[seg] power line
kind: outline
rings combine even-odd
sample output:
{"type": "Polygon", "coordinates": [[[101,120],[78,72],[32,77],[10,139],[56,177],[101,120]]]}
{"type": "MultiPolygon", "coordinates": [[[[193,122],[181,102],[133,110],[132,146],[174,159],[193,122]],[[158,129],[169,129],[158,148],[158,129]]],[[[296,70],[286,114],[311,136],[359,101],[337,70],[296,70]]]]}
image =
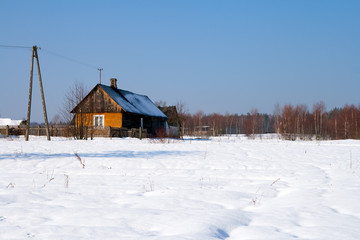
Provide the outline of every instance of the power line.
{"type": "MultiPolygon", "coordinates": [[[[40,48],[41,47],[33,46],[37,49],[41,50],[44,52],[62,59],[85,66],[92,69],[96,69],[100,71],[100,85],[101,83],[101,72],[103,69],[103,68],[87,63],[71,58],[57,53],[55,52],[40,48]]],[[[0,47],[5,48],[9,48],[26,49],[32,49],[33,47],[22,46],[6,45],[0,45],[0,47]]]]}
{"type": "MultiPolygon", "coordinates": [[[[72,62],[86,66],[93,69],[97,69],[97,71],[100,67],[74,59],[60,54],[56,53],[52,51],[46,50],[42,48],[38,47],[38,49],[42,50],[42,51],[55,56],[72,62]]],[[[26,49],[32,49],[32,47],[24,46],[6,45],[0,45],[0,47],[5,48],[9,48],[26,49]]]]}
{"type": "Polygon", "coordinates": [[[7,48],[17,48],[28,49],[32,49],[32,47],[23,46],[19,46],[7,45],[0,45],[0,47],[7,48]]]}
{"type": "Polygon", "coordinates": [[[92,69],[97,69],[97,70],[100,68],[94,65],[90,64],[74,59],[57,53],[47,50],[46,50],[42,48],[42,51],[55,56],[72,62],[86,66],[92,69]]]}

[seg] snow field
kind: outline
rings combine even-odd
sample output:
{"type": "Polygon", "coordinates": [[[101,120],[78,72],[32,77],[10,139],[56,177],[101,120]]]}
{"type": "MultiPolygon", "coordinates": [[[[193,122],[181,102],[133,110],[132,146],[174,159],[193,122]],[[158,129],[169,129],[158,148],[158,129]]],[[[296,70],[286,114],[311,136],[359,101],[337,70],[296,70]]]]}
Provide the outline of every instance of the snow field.
{"type": "Polygon", "coordinates": [[[360,239],[360,146],[360,142],[355,140],[294,142],[282,141],[272,135],[268,138],[249,140],[243,136],[221,137],[208,140],[177,140],[99,139],[88,141],[78,141],[62,138],[53,138],[50,143],[44,138],[31,136],[28,143],[22,138],[0,138],[0,239],[217,239],[360,239]]]}

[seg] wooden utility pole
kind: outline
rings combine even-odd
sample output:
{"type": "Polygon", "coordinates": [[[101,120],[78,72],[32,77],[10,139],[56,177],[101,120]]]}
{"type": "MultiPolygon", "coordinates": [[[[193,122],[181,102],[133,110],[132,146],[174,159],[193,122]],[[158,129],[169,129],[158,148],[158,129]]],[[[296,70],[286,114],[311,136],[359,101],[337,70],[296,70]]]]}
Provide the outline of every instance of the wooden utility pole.
{"type": "Polygon", "coordinates": [[[32,49],[32,56],[31,65],[30,78],[29,95],[28,104],[27,121],[27,125],[25,139],[27,141],[29,140],[30,124],[31,106],[32,92],[32,88],[33,72],[34,58],[36,58],[38,73],[40,89],[42,101],[43,110],[45,125],[46,132],[47,136],[47,140],[50,141],[50,134],[48,122],[47,115],[45,100],[42,82],[40,68],[37,50],[38,48],[37,46],[33,46],[32,49]]]}
{"type": "Polygon", "coordinates": [[[32,95],[32,88],[33,72],[34,54],[34,46],[32,49],[31,70],[30,73],[29,97],[28,100],[27,122],[27,126],[26,130],[25,139],[27,141],[29,140],[30,122],[31,105],[32,95]]]}

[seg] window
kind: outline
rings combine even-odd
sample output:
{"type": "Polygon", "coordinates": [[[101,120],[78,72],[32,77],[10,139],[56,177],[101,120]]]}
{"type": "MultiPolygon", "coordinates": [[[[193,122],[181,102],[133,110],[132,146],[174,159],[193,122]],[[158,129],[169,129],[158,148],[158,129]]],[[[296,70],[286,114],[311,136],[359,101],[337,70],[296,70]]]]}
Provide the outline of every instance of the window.
{"type": "Polygon", "coordinates": [[[93,123],[94,127],[104,127],[104,115],[94,115],[93,123]]]}

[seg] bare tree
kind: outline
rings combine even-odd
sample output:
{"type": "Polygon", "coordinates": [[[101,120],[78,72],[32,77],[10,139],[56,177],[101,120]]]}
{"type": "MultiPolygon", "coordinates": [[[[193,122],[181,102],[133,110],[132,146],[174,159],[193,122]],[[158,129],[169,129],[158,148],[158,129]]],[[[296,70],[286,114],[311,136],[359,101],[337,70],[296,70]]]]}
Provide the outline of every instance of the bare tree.
{"type": "Polygon", "coordinates": [[[50,124],[53,125],[61,124],[61,118],[59,114],[58,114],[54,115],[54,116],[51,121],[50,124]]]}
{"type": "Polygon", "coordinates": [[[275,119],[274,124],[275,132],[279,134],[281,130],[281,123],[280,118],[281,120],[281,113],[282,115],[280,105],[277,103],[275,106],[273,116],[274,114],[275,119]]]}
{"type": "Polygon", "coordinates": [[[227,111],[224,117],[225,123],[226,124],[225,127],[225,133],[228,134],[232,134],[233,132],[233,124],[235,121],[235,115],[231,114],[230,115],[227,111]]]}
{"type": "Polygon", "coordinates": [[[325,106],[324,102],[320,102],[315,104],[314,103],[313,109],[314,125],[315,135],[318,139],[319,138],[322,136],[323,136],[324,124],[324,120],[325,106]]]}
{"type": "Polygon", "coordinates": [[[59,113],[62,119],[62,122],[68,124],[72,121],[73,117],[74,117],[72,113],[70,113],[84,98],[88,92],[86,88],[83,83],[80,83],[76,81],[68,90],[64,95],[63,104],[60,109],[59,113]]]}
{"type": "Polygon", "coordinates": [[[264,125],[264,116],[258,113],[258,111],[255,107],[254,109],[251,109],[250,113],[248,113],[245,119],[244,128],[244,132],[248,137],[253,138],[255,137],[255,134],[261,134],[263,133],[264,125]]]}
{"type": "Polygon", "coordinates": [[[166,107],[167,105],[166,101],[162,100],[157,100],[159,101],[155,101],[154,103],[158,108],[161,107],[166,107]]]}
{"type": "Polygon", "coordinates": [[[204,113],[203,111],[200,111],[196,112],[193,116],[193,121],[192,126],[193,124],[193,130],[197,136],[198,135],[201,136],[203,132],[202,129],[203,131],[203,123],[204,113]]]}
{"type": "Polygon", "coordinates": [[[187,111],[186,105],[185,103],[180,101],[176,104],[176,108],[178,115],[180,123],[180,134],[181,138],[183,138],[186,125],[187,125],[188,119],[187,115],[188,109],[187,111]]]}
{"type": "Polygon", "coordinates": [[[329,112],[329,126],[328,124],[329,131],[330,135],[329,133],[331,139],[338,139],[340,138],[339,133],[340,133],[339,128],[341,112],[341,109],[335,108],[329,112]]]}
{"type": "Polygon", "coordinates": [[[296,133],[301,139],[305,139],[305,128],[306,118],[308,111],[306,105],[302,104],[301,105],[297,105],[295,108],[296,116],[296,133]]]}
{"type": "Polygon", "coordinates": [[[221,127],[223,120],[223,116],[219,114],[215,113],[210,115],[209,116],[209,124],[207,125],[211,126],[212,134],[214,136],[219,135],[221,132],[221,127]]]}

